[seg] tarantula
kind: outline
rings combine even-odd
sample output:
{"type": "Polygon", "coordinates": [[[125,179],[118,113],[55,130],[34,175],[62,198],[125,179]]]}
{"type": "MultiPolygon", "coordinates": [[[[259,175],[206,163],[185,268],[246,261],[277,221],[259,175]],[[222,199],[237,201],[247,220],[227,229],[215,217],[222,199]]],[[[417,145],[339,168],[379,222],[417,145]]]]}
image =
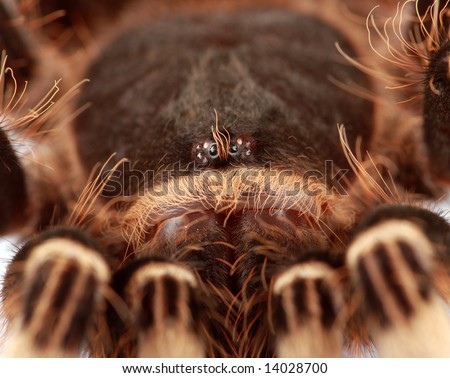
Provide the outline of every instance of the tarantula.
{"type": "Polygon", "coordinates": [[[406,1],[396,7],[386,4],[363,18],[356,2],[325,1],[169,2],[64,2],[66,13],[56,11],[61,4],[54,0],[40,3],[1,1],[0,39],[16,76],[3,60],[1,75],[4,88],[0,136],[0,227],[3,234],[16,233],[24,239],[8,267],[1,295],[5,320],[4,353],[9,356],[205,357],[210,356],[245,357],[328,357],[377,353],[383,356],[450,356],[450,319],[448,311],[450,264],[450,226],[444,218],[426,207],[423,200],[438,195],[450,178],[449,2],[406,1]],[[78,38],[57,40],[73,30],[78,38]],[[383,23],[379,14],[394,11],[383,23]],[[23,90],[24,79],[30,79],[30,88],[23,90]]]}

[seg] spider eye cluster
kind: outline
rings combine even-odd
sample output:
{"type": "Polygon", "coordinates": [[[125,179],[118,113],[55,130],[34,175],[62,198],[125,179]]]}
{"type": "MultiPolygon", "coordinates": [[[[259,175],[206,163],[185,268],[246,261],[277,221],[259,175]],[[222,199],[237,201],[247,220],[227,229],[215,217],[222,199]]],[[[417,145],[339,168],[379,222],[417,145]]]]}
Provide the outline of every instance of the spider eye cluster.
{"type": "Polygon", "coordinates": [[[252,136],[248,135],[243,135],[236,138],[231,138],[229,142],[227,151],[222,151],[222,155],[219,149],[224,147],[220,146],[214,141],[207,140],[202,143],[195,144],[193,148],[193,160],[197,166],[205,166],[217,164],[221,161],[222,163],[231,162],[248,162],[252,160],[254,156],[255,142],[252,136]]]}
{"type": "Polygon", "coordinates": [[[248,135],[243,135],[238,137],[234,143],[232,142],[234,156],[236,156],[242,161],[247,161],[251,159],[254,153],[255,146],[255,142],[252,136],[248,135]]]}
{"type": "Polygon", "coordinates": [[[193,150],[194,160],[196,164],[200,166],[204,166],[208,165],[219,157],[219,152],[217,144],[214,142],[208,141],[204,141],[206,142],[195,144],[193,150]]]}

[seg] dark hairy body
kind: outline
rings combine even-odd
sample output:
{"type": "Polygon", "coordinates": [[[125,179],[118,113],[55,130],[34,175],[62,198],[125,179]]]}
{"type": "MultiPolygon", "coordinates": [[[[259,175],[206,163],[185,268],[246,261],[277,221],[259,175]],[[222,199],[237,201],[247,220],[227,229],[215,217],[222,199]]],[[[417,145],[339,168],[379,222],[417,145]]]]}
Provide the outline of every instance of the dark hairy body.
{"type": "MultiPolygon", "coordinates": [[[[89,77],[70,107],[84,110],[70,121],[69,137],[39,136],[42,146],[55,145],[53,155],[39,154],[37,160],[60,168],[58,177],[33,173],[33,165],[22,163],[2,130],[3,160],[16,168],[3,173],[6,184],[0,195],[4,231],[27,226],[33,230],[9,267],[3,291],[4,310],[10,325],[9,355],[73,356],[87,349],[93,356],[234,356],[239,357],[298,356],[341,356],[345,350],[358,354],[374,345],[385,356],[449,355],[450,351],[450,322],[444,308],[448,297],[450,227],[442,217],[416,204],[406,191],[418,187],[431,194],[448,175],[448,164],[436,165],[429,176],[411,178],[404,172],[419,166],[397,151],[388,152],[398,173],[376,160],[385,152],[379,148],[377,101],[352,87],[375,93],[374,79],[343,56],[357,57],[361,46],[346,33],[317,15],[296,8],[252,5],[233,9],[181,8],[117,32],[90,60],[80,77],[89,77]],[[421,338],[423,327],[434,337],[435,346],[421,338]],[[375,155],[363,162],[366,149],[375,155]]],[[[436,123],[423,139],[430,161],[446,161],[446,123],[428,113],[430,92],[425,88],[424,124],[436,123]]],[[[443,96],[440,107],[448,107],[443,96]]]]}
{"type": "Polygon", "coordinates": [[[352,145],[358,135],[368,142],[371,131],[372,104],[338,88],[330,81],[329,76],[344,82],[351,80],[365,87],[370,87],[368,78],[345,61],[335,48],[335,43],[340,42],[343,48],[351,53],[351,48],[341,35],[331,28],[324,27],[320,21],[288,11],[274,9],[254,10],[241,12],[225,12],[209,15],[177,15],[127,32],[102,53],[87,75],[93,80],[81,97],[81,103],[89,102],[93,105],[79,117],[76,123],[79,145],[95,145],[97,137],[92,128],[110,137],[99,150],[79,150],[84,163],[90,166],[117,151],[117,140],[122,142],[118,158],[125,157],[137,162],[139,169],[159,169],[160,165],[179,163],[184,166],[192,162],[192,145],[211,138],[211,125],[215,124],[215,109],[218,114],[220,125],[233,135],[252,134],[258,140],[257,153],[252,158],[255,165],[273,161],[289,164],[286,158],[301,157],[309,147],[312,167],[319,168],[327,158],[340,166],[347,166],[347,162],[341,151],[336,124],[345,123],[352,145]],[[104,64],[114,60],[114,65],[104,64]]]}

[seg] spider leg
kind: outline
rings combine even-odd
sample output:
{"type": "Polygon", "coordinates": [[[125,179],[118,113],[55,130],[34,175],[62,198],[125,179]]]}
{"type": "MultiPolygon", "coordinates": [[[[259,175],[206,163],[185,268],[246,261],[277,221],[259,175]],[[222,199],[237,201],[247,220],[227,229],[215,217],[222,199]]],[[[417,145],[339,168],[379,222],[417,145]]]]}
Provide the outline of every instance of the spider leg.
{"type": "Polygon", "coordinates": [[[136,261],[129,266],[117,272],[113,281],[113,286],[127,304],[131,315],[130,326],[132,334],[136,336],[137,342],[137,349],[136,356],[141,357],[198,357],[205,357],[205,347],[199,334],[194,316],[199,316],[195,292],[198,287],[197,279],[191,271],[180,265],[170,262],[151,259],[141,259],[136,261]]]}
{"type": "Polygon", "coordinates": [[[24,219],[28,202],[26,190],[25,175],[22,166],[17,157],[5,132],[0,127],[0,180],[2,183],[0,186],[0,232],[4,233],[13,231],[24,219]]]}
{"type": "Polygon", "coordinates": [[[273,324],[276,335],[276,349],[278,357],[340,357],[343,353],[342,347],[343,343],[342,339],[344,324],[344,318],[339,314],[343,304],[343,290],[337,279],[337,271],[324,262],[314,261],[306,261],[292,266],[286,270],[274,280],[272,301],[273,311],[273,324]]]}
{"type": "Polygon", "coordinates": [[[366,320],[369,332],[380,355],[391,357],[450,357],[450,317],[445,299],[446,293],[439,288],[446,288],[448,295],[449,279],[448,271],[450,226],[439,217],[425,210],[406,206],[382,208],[371,215],[348,249],[347,261],[357,297],[361,298],[363,315],[366,320]],[[442,263],[445,259],[447,267],[442,263]]]}
{"type": "Polygon", "coordinates": [[[3,290],[5,312],[8,319],[5,350],[5,355],[9,357],[73,357],[78,356],[88,340],[89,333],[93,330],[95,315],[100,314],[103,308],[102,290],[109,281],[109,269],[102,257],[88,238],[78,230],[66,229],[59,229],[45,232],[30,241],[18,252],[7,273],[3,290]]]}

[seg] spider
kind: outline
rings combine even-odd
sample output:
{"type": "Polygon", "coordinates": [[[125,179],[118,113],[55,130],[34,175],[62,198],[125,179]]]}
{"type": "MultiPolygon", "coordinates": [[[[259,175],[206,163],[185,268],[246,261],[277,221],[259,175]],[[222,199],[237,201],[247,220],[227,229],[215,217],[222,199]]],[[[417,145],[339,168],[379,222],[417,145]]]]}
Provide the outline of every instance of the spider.
{"type": "Polygon", "coordinates": [[[0,227],[3,234],[17,233],[23,239],[7,269],[1,295],[5,323],[3,355],[14,357],[90,356],[103,357],[333,357],[368,354],[392,357],[450,356],[450,320],[448,310],[450,266],[450,226],[443,216],[429,209],[425,200],[439,196],[450,179],[449,2],[406,1],[394,6],[388,2],[370,11],[373,4],[334,1],[162,2],[54,2],[1,1],[0,39],[9,57],[2,60],[3,105],[0,134],[0,227]]]}

